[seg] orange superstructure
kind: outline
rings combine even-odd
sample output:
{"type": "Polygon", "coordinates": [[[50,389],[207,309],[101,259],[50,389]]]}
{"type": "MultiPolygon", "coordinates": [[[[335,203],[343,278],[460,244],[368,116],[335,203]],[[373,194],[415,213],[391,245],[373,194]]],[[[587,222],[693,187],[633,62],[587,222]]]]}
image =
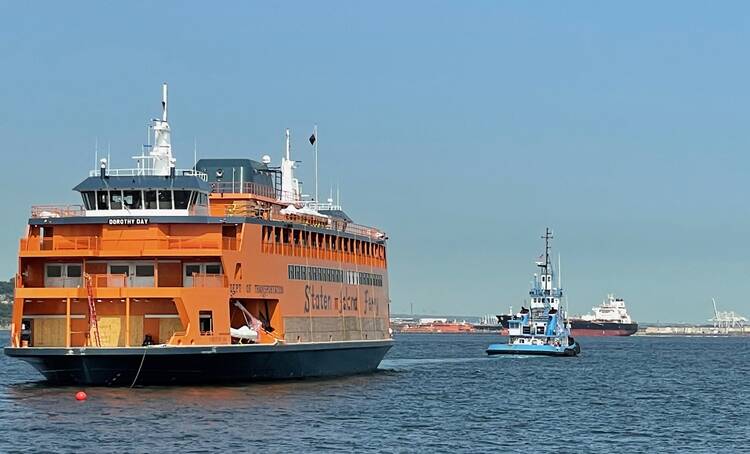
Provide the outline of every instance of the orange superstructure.
{"type": "Polygon", "coordinates": [[[76,188],[83,198],[83,205],[33,207],[27,231],[20,243],[10,349],[5,352],[13,356],[32,357],[34,349],[86,349],[128,353],[132,348],[146,356],[156,345],[176,354],[193,351],[188,347],[211,346],[241,347],[227,352],[260,352],[265,345],[291,353],[291,344],[314,345],[322,351],[371,341],[383,347],[382,355],[390,345],[386,235],[378,229],[354,224],[338,206],[301,200],[289,167],[289,148],[280,168],[247,159],[201,159],[192,170],[175,170],[169,142],[165,91],[163,119],[154,125],[154,145],[141,157],[150,159],[151,165],[127,170],[108,169],[106,161],[76,188]]]}

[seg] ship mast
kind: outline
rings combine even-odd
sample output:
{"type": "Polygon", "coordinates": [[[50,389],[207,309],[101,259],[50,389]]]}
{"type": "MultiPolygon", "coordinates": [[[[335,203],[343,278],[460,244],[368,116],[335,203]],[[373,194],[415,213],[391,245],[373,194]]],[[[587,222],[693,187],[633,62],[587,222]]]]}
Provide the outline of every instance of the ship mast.
{"type": "Polygon", "coordinates": [[[546,295],[551,295],[551,272],[552,266],[550,260],[550,240],[553,239],[552,233],[550,229],[546,228],[545,235],[541,237],[545,240],[545,260],[543,268],[545,278],[544,293],[546,295]]]}

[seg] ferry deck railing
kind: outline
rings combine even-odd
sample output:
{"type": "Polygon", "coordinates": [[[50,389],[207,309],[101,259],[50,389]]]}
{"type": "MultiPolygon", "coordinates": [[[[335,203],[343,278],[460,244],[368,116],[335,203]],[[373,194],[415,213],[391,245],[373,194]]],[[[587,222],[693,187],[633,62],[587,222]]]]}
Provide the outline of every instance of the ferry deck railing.
{"type": "Polygon", "coordinates": [[[87,251],[98,252],[110,250],[121,250],[139,252],[146,250],[237,250],[239,243],[236,238],[223,237],[216,239],[205,239],[197,237],[179,237],[144,239],[125,238],[106,238],[86,236],[64,237],[59,235],[47,238],[21,238],[19,245],[20,252],[39,251],[87,251]]]}
{"type": "MultiPolygon", "coordinates": [[[[111,274],[104,273],[100,274],[90,274],[92,288],[152,288],[165,287],[158,285],[157,278],[136,277],[123,274],[111,274]]],[[[190,278],[185,280],[180,288],[224,288],[228,287],[228,277],[224,274],[194,273],[190,278]]],[[[45,278],[44,288],[83,288],[83,278],[45,278]]],[[[18,288],[22,288],[23,283],[22,276],[17,276],[18,288]]]]}
{"type": "MultiPolygon", "coordinates": [[[[153,168],[129,168],[119,169],[110,168],[106,169],[106,176],[161,176],[161,174],[157,174],[153,168]]],[[[195,176],[205,181],[209,180],[206,173],[192,169],[175,169],[175,175],[182,176],[195,176]]],[[[88,172],[90,177],[95,177],[100,175],[101,170],[92,170],[88,172]]]]}
{"type": "Polygon", "coordinates": [[[261,248],[262,252],[297,257],[304,257],[334,261],[338,261],[357,264],[367,266],[377,266],[382,267],[386,265],[386,260],[384,256],[380,255],[370,255],[348,251],[341,249],[333,249],[320,246],[287,243],[264,242],[261,248]]]}
{"type": "Polygon", "coordinates": [[[274,187],[251,182],[245,182],[241,183],[238,181],[233,182],[231,181],[224,181],[220,182],[211,182],[210,185],[213,193],[244,193],[256,195],[276,200],[279,195],[274,187]]]}
{"type": "Polygon", "coordinates": [[[44,205],[32,206],[31,213],[31,218],[56,218],[69,217],[84,216],[85,212],[83,206],[78,204],[71,204],[69,205],[44,205]]]}
{"type": "Polygon", "coordinates": [[[228,279],[226,275],[222,274],[194,273],[192,275],[192,287],[197,288],[224,288],[228,287],[228,279]]]}

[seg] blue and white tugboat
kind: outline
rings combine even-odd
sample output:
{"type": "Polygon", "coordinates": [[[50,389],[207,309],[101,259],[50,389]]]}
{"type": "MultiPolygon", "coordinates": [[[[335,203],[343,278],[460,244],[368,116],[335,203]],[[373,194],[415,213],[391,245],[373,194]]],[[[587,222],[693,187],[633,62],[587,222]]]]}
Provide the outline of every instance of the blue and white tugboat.
{"type": "Polygon", "coordinates": [[[517,317],[508,321],[508,338],[507,343],[490,344],[486,351],[488,355],[507,354],[530,355],[565,356],[574,356],[580,353],[580,346],[570,334],[570,328],[566,321],[565,312],[561,304],[563,292],[558,279],[558,287],[553,287],[554,281],[554,271],[550,261],[550,240],[554,237],[548,227],[544,235],[545,247],[544,253],[535,264],[540,268],[540,275],[535,273],[530,292],[530,301],[529,308],[522,307],[517,317]]]}

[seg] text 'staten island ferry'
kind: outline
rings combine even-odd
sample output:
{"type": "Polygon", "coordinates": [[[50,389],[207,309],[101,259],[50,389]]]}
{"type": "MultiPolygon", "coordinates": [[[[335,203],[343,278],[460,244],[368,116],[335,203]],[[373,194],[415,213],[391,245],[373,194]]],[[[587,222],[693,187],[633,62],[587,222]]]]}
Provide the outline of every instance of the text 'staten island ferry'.
{"type": "Polygon", "coordinates": [[[554,286],[554,272],[550,259],[550,241],[553,237],[549,227],[542,238],[545,240],[545,250],[543,255],[536,263],[540,270],[540,275],[534,274],[534,278],[530,292],[530,300],[529,309],[522,307],[518,319],[508,320],[508,333],[507,342],[489,345],[485,352],[489,355],[509,354],[522,355],[569,356],[575,356],[580,353],[580,346],[570,334],[569,326],[566,322],[565,309],[561,303],[563,292],[559,279],[557,287],[554,286]]]}
{"type": "Polygon", "coordinates": [[[74,188],[83,198],[83,205],[33,207],[25,237],[21,239],[11,331],[11,346],[4,353],[29,362],[51,382],[102,385],[166,384],[260,380],[361,373],[375,370],[392,344],[389,328],[389,303],[385,234],[377,229],[357,225],[336,205],[302,200],[298,181],[294,178],[288,130],[280,167],[269,166],[271,159],[200,159],[192,169],[176,170],[171,148],[166,83],[163,88],[162,116],[150,125],[155,143],[145,146],[135,169],[110,169],[104,159],[99,169],[74,188]]]}

